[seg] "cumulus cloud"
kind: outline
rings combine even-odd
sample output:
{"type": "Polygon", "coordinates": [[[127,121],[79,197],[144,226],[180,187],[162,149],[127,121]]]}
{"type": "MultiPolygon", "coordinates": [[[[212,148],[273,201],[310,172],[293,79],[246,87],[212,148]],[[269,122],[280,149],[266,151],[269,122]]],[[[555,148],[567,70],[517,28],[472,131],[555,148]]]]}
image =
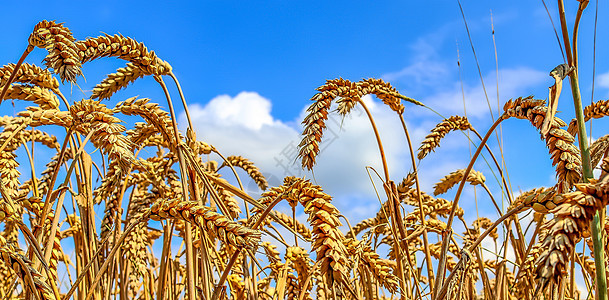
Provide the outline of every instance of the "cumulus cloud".
{"type": "MultiPolygon", "coordinates": [[[[270,181],[271,186],[279,186],[285,176],[293,175],[307,178],[322,186],[326,192],[334,197],[337,206],[353,223],[368,217],[380,206],[374,187],[383,195],[382,181],[383,169],[375,136],[367,116],[361,108],[355,110],[348,116],[343,118],[331,112],[313,172],[303,171],[297,156],[302,129],[300,123],[306,115],[306,107],[304,102],[300,115],[293,120],[284,122],[273,116],[271,100],[255,92],[242,92],[234,96],[220,95],[203,104],[191,104],[190,111],[198,138],[212,144],[225,155],[241,155],[253,161],[270,181]]],[[[406,90],[416,86],[424,87],[424,94],[419,99],[445,116],[463,114],[463,96],[460,82],[456,80],[445,62],[439,59],[434,49],[443,38],[421,38],[416,44],[416,60],[400,70],[386,74],[382,78],[395,80],[401,91],[400,83],[408,83],[406,90]]],[[[395,113],[376,98],[367,95],[363,100],[371,112],[379,129],[392,180],[398,181],[412,171],[409,150],[400,122],[395,113]]],[[[466,167],[469,160],[467,138],[458,132],[449,134],[442,142],[442,147],[420,164],[421,171],[419,176],[424,191],[431,191],[434,184],[441,178],[454,170],[466,167]]],[[[499,69],[499,89],[502,103],[509,98],[532,94],[529,89],[548,79],[547,73],[524,67],[499,69]]],[[[422,108],[409,106],[405,115],[415,151],[431,128],[441,121],[440,117],[422,108]]],[[[463,90],[465,96],[468,116],[472,122],[485,123],[489,121],[488,108],[484,91],[479,81],[464,83],[463,90]]],[[[494,70],[484,77],[491,103],[496,112],[496,74],[494,70]]],[[[254,184],[246,182],[246,187],[255,197],[254,184]]],[[[474,204],[461,202],[464,209],[474,208],[474,204]]],[[[473,196],[472,191],[465,190],[464,196],[473,196]]],[[[488,173],[477,164],[476,169],[488,173]]]]}
{"type": "MultiPolygon", "coordinates": [[[[304,106],[301,113],[293,122],[283,122],[272,116],[272,101],[254,92],[242,92],[235,96],[221,95],[214,98],[205,105],[197,104],[191,105],[189,110],[194,123],[198,138],[212,144],[225,155],[241,155],[253,161],[271,181],[271,185],[280,185],[282,177],[290,175],[306,177],[321,185],[327,193],[333,196],[337,205],[344,214],[356,221],[370,216],[370,212],[380,206],[366,168],[371,167],[383,177],[383,169],[376,140],[370,122],[362,109],[356,109],[348,116],[343,118],[334,113],[330,114],[317,163],[312,172],[303,171],[296,157],[302,129],[287,124],[300,124],[306,113],[304,106]]],[[[363,100],[373,115],[380,134],[392,179],[398,181],[410,171],[410,158],[407,144],[400,122],[395,113],[377,99],[367,96],[363,100]]],[[[408,123],[415,149],[429,129],[426,123],[423,127],[408,123]]],[[[382,183],[371,169],[370,172],[377,187],[382,195],[382,183]]],[[[449,171],[438,164],[432,177],[438,172],[449,171]]],[[[431,186],[433,180],[424,177],[425,186],[431,186]]],[[[453,167],[454,161],[447,165],[453,167]]]]}

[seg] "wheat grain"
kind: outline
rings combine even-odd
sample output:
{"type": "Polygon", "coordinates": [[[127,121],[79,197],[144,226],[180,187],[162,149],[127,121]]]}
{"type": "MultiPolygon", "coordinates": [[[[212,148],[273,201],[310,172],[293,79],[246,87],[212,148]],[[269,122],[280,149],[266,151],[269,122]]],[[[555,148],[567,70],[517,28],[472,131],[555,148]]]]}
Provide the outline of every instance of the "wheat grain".
{"type": "Polygon", "coordinates": [[[555,197],[556,193],[556,188],[537,188],[524,192],[516,198],[512,204],[508,208],[508,210],[519,206],[522,204],[524,205],[520,211],[521,212],[529,208],[533,208],[536,212],[541,213],[548,213],[558,205],[561,203],[554,201],[560,201],[565,199],[555,197]]]}
{"type": "MultiPolygon", "coordinates": [[[[228,156],[226,159],[232,166],[242,168],[256,183],[260,189],[264,191],[268,188],[268,183],[266,179],[262,174],[258,168],[252,162],[245,158],[241,156],[228,156]]],[[[228,165],[225,161],[220,167],[221,168],[228,165]]]]}

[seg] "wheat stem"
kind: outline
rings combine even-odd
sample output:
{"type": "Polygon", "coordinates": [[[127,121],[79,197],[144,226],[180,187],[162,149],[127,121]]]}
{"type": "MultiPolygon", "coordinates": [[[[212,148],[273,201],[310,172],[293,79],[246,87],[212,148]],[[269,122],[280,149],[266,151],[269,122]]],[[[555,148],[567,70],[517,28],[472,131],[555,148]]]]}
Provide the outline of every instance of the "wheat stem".
{"type": "MultiPolygon", "coordinates": [[[[573,53],[571,50],[563,0],[558,0],[559,13],[563,37],[569,65],[575,69],[569,74],[570,82],[577,122],[579,138],[579,145],[582,161],[583,175],[584,183],[593,177],[590,161],[590,156],[584,118],[578,77],[577,58],[577,30],[581,13],[583,9],[581,2],[579,7],[573,37],[573,53]]],[[[607,280],[605,270],[605,256],[603,242],[603,238],[601,234],[601,214],[604,215],[604,208],[600,211],[596,211],[592,221],[591,227],[594,252],[594,258],[596,269],[596,292],[598,300],[608,300],[607,289],[607,280]]]]}
{"type": "MultiPolygon", "coordinates": [[[[219,298],[222,287],[228,275],[241,252],[243,248],[236,249],[229,262],[225,268],[215,288],[212,296],[212,300],[216,300],[219,298]]],[[[284,199],[285,195],[282,193],[277,196],[274,200],[263,212],[258,219],[251,228],[255,230],[259,227],[269,214],[274,206],[276,205],[284,199]]],[[[295,184],[292,184],[288,191],[292,189],[295,184]]]]}
{"type": "Polygon", "coordinates": [[[6,95],[6,94],[18,71],[23,63],[25,59],[34,48],[34,46],[30,45],[28,45],[26,49],[15,66],[9,78],[6,82],[4,86],[0,95],[0,105],[3,100],[6,95]]]}
{"type": "MultiPolygon", "coordinates": [[[[423,242],[427,268],[429,281],[429,286],[434,286],[434,279],[433,269],[430,250],[429,247],[428,234],[425,223],[425,219],[422,199],[421,196],[420,182],[418,177],[418,173],[417,166],[415,160],[415,156],[410,137],[403,115],[404,114],[399,114],[400,119],[407,141],[409,148],[411,159],[411,163],[413,167],[413,171],[415,178],[415,183],[417,194],[417,200],[419,205],[419,209],[421,221],[423,228],[423,242]]],[[[432,288],[432,300],[435,294],[432,288]]]]}
{"type": "MultiPolygon", "coordinates": [[[[185,238],[186,246],[186,255],[188,280],[188,294],[192,299],[196,298],[195,287],[194,264],[192,237],[192,229],[191,225],[188,221],[186,224],[186,234],[185,238]]],[[[168,103],[176,144],[181,142],[179,135],[176,116],[170,96],[166,86],[160,75],[155,75],[154,78],[161,86],[165,94],[168,103]]],[[[182,193],[183,201],[187,201],[188,189],[187,191],[186,170],[187,166],[181,151],[177,151],[180,168],[182,193]]],[[[178,145],[175,146],[179,149],[178,145]]]]}
{"type": "MultiPolygon", "coordinates": [[[[500,117],[494,122],[487,132],[483,139],[482,139],[470,161],[461,181],[452,204],[453,204],[446,224],[447,231],[447,235],[452,235],[452,224],[458,203],[466,181],[468,176],[472,169],[474,164],[481,152],[484,146],[490,137],[492,133],[501,122],[504,118],[500,117]]],[[[446,263],[445,254],[440,259],[438,267],[438,278],[436,283],[436,287],[442,286],[444,278],[440,271],[444,270],[446,263]]],[[[445,249],[444,244],[448,245],[449,238],[445,238],[443,242],[443,249],[445,249]]],[[[437,297],[433,299],[442,299],[437,297]]]]}

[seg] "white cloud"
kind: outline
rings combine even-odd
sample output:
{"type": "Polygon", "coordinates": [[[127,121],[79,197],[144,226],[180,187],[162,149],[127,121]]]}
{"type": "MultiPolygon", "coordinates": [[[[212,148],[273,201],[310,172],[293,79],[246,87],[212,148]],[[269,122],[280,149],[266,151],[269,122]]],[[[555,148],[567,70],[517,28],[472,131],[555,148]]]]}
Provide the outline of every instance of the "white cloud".
{"type": "MultiPolygon", "coordinates": [[[[459,83],[455,83],[452,88],[432,95],[423,99],[424,102],[434,108],[438,108],[439,112],[448,115],[459,114],[463,114],[463,98],[465,98],[465,103],[468,117],[479,119],[488,119],[489,115],[489,105],[487,102],[487,95],[495,117],[497,117],[497,94],[496,73],[492,72],[484,78],[487,94],[485,95],[484,90],[480,81],[473,85],[464,84],[463,93],[459,83]]],[[[501,107],[507,99],[530,95],[531,88],[537,87],[547,81],[547,74],[543,72],[526,67],[499,69],[499,92],[500,98],[499,100],[501,107]]],[[[540,95],[542,99],[546,95],[540,95]]]]}
{"type": "Polygon", "coordinates": [[[228,95],[221,95],[216,97],[209,102],[204,109],[197,105],[192,108],[194,114],[207,121],[217,124],[232,124],[252,130],[259,130],[266,125],[273,125],[273,118],[270,114],[271,108],[271,102],[254,92],[242,92],[233,98],[228,95]]]}
{"type": "MultiPolygon", "coordinates": [[[[254,92],[243,92],[234,97],[224,95],[216,97],[205,105],[194,104],[190,106],[190,112],[198,138],[213,145],[225,155],[242,155],[255,163],[265,175],[272,177],[272,184],[279,185],[283,177],[291,174],[305,176],[323,187],[326,192],[334,197],[337,207],[354,223],[369,217],[379,204],[365,166],[373,167],[383,178],[383,170],[377,143],[369,121],[362,109],[356,109],[347,117],[343,119],[335,113],[331,113],[321,146],[322,150],[312,173],[302,171],[299,161],[295,161],[296,147],[300,141],[302,128],[294,128],[271,116],[271,101],[254,92]],[[249,109],[241,109],[234,106],[242,106],[249,109]],[[281,165],[288,168],[289,174],[281,165]]],[[[366,96],[364,101],[374,117],[383,143],[391,177],[394,181],[400,181],[410,170],[410,158],[404,133],[397,115],[377,99],[366,96]]],[[[427,123],[424,128],[408,124],[415,150],[429,130],[427,123]]],[[[435,164],[432,176],[437,178],[439,170],[452,171],[454,164],[452,160],[445,169],[442,163],[435,164]]],[[[383,198],[383,188],[377,176],[371,171],[377,188],[383,198]]],[[[423,175],[424,186],[431,186],[436,179],[423,175]]],[[[306,114],[304,106],[301,114],[293,124],[299,124],[306,114]]]]}
{"type": "Polygon", "coordinates": [[[598,75],[596,80],[598,87],[606,89],[609,89],[609,70],[608,72],[601,74],[598,75]]]}

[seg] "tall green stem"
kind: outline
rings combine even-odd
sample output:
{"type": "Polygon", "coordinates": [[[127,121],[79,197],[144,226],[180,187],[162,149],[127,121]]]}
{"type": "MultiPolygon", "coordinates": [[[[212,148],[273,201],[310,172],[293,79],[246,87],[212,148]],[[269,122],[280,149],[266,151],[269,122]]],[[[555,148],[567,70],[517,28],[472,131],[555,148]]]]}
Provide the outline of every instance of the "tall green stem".
{"type": "MultiPolygon", "coordinates": [[[[576,34],[574,34],[573,47],[573,52],[571,50],[563,0],[558,0],[558,6],[562,32],[569,66],[574,68],[569,76],[575,111],[577,122],[579,138],[579,145],[581,156],[584,182],[588,182],[593,176],[590,160],[590,155],[588,147],[588,139],[586,131],[578,77],[578,71],[576,62],[577,46],[576,34]]],[[[592,237],[594,248],[594,253],[596,272],[596,295],[598,300],[607,300],[607,285],[605,269],[605,262],[604,251],[601,232],[601,223],[600,210],[594,216],[591,225],[592,237]]],[[[577,32],[577,26],[579,22],[577,22],[574,29],[574,33],[577,32]]],[[[584,7],[580,6],[579,15],[584,7]]]]}

